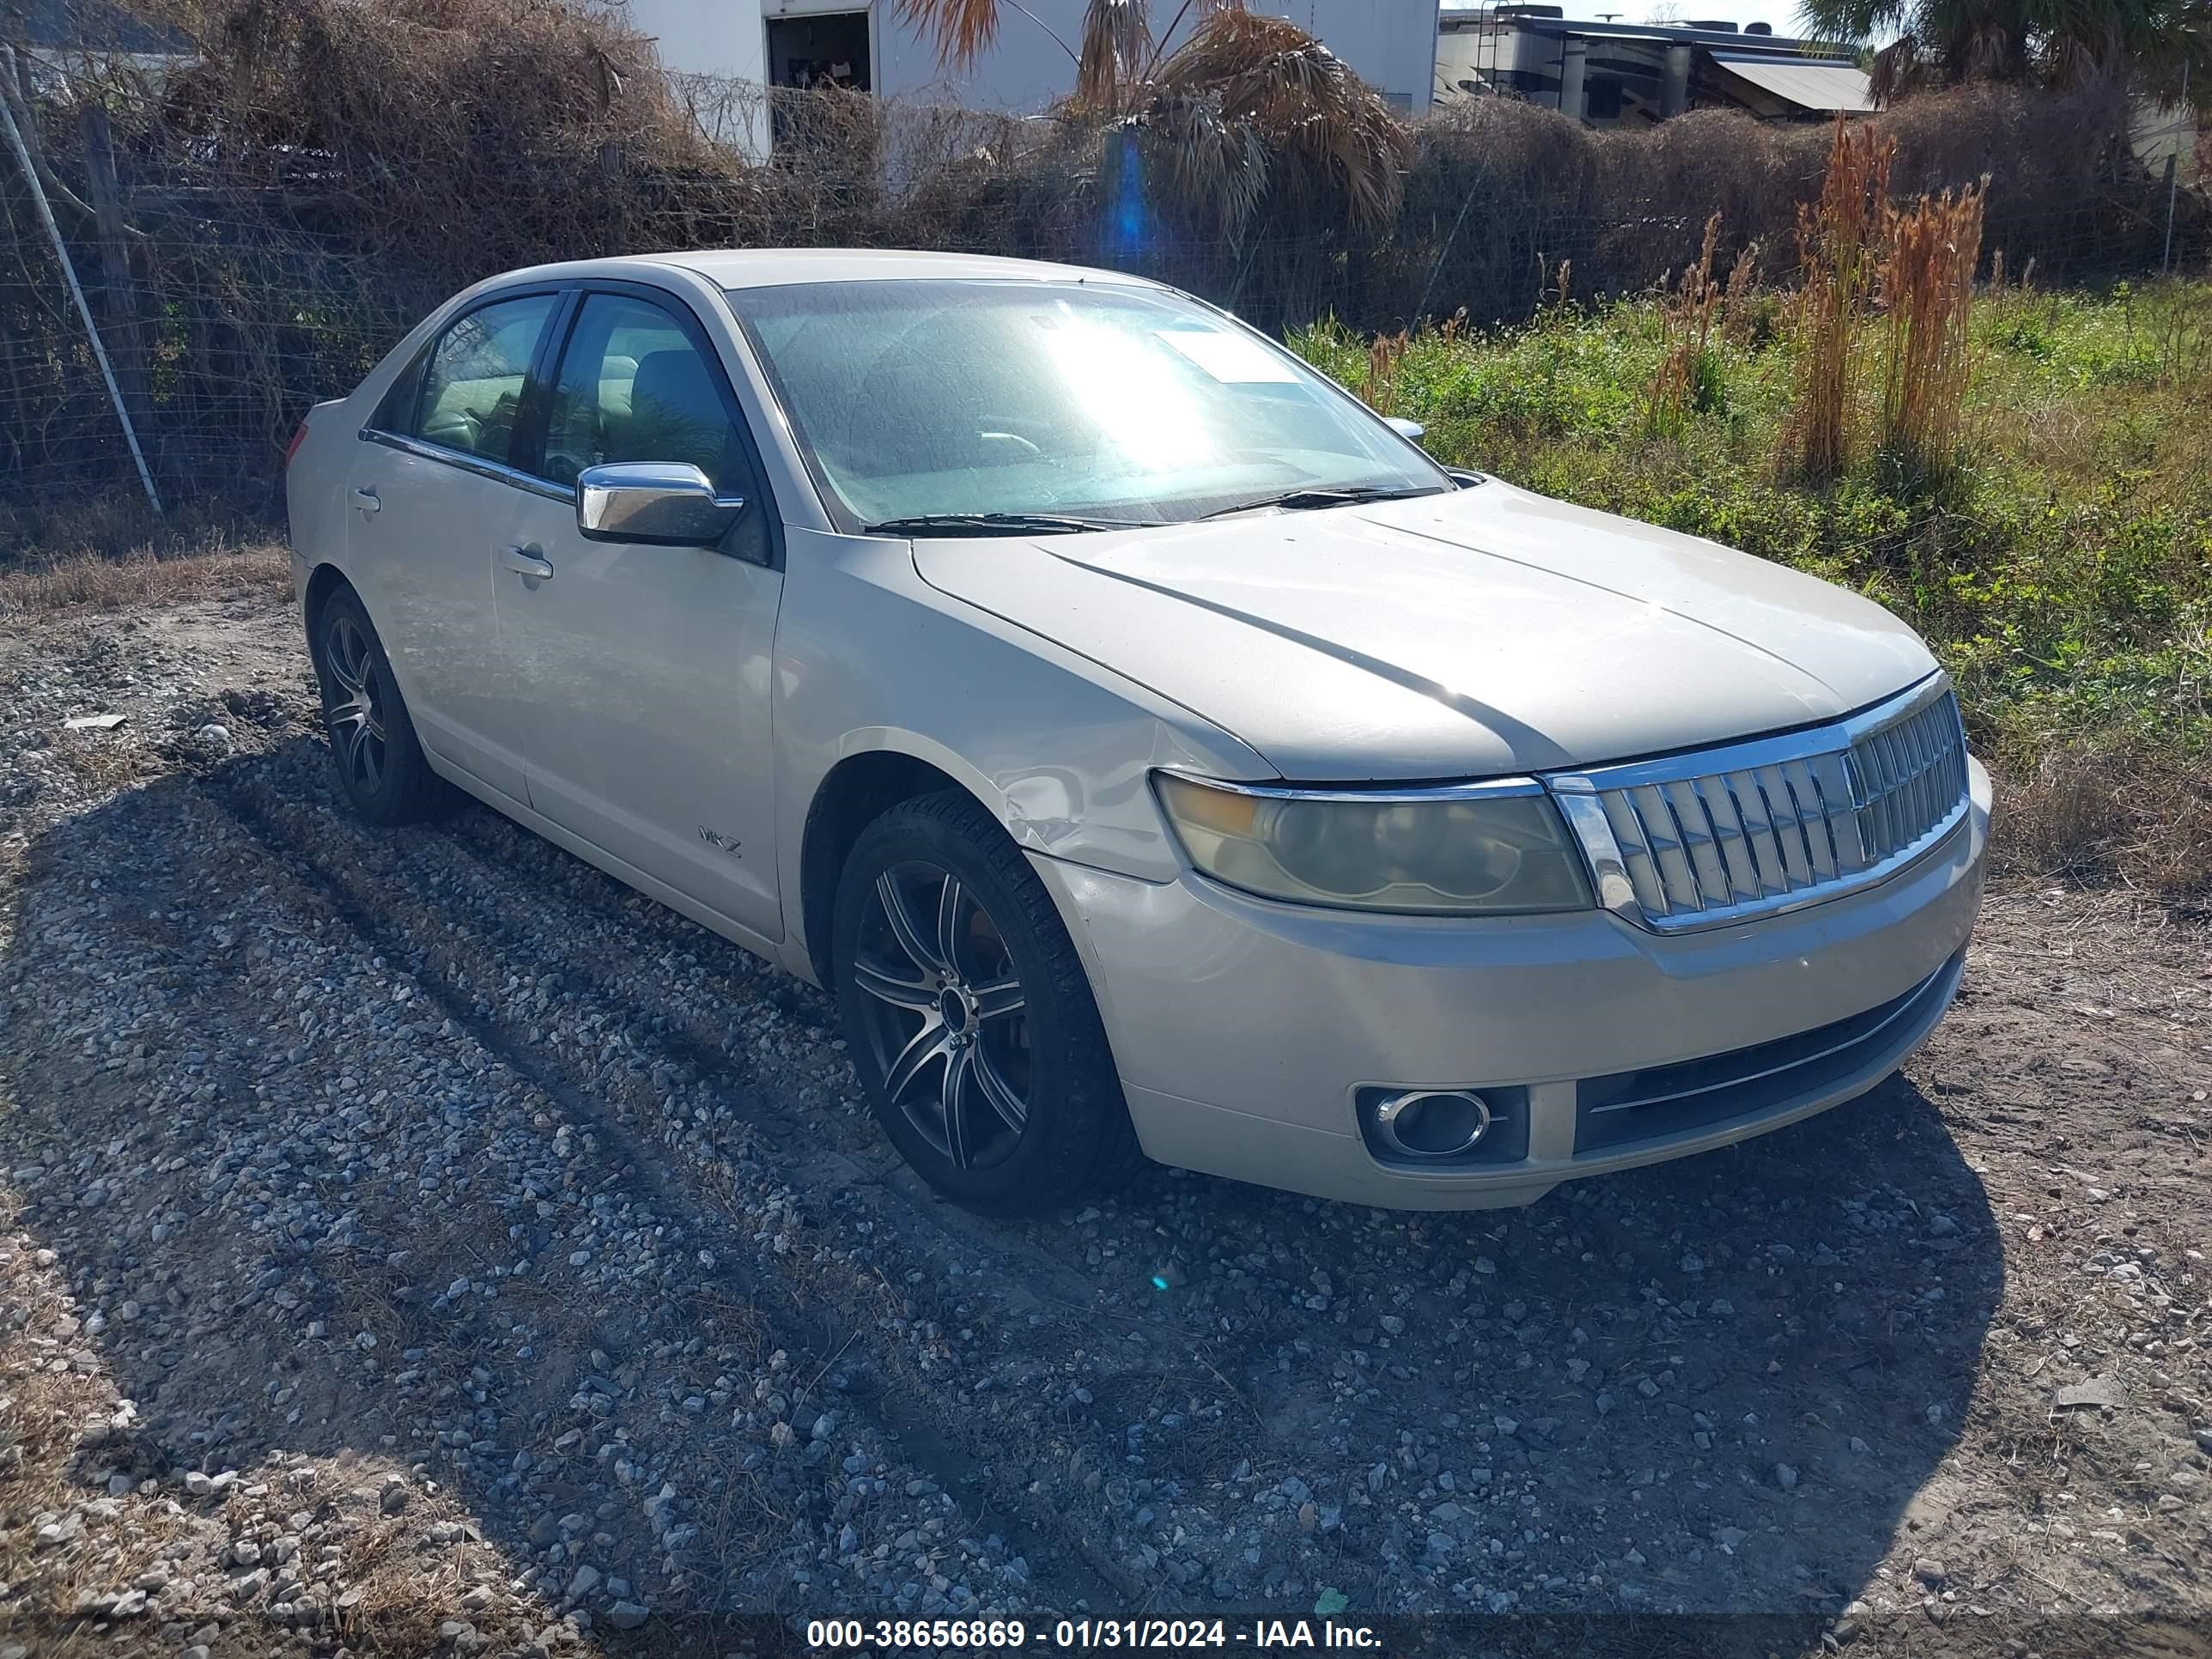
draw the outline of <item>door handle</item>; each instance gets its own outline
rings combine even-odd
[[[503,548],[500,556],[500,562],[504,568],[528,578],[541,580],[551,580],[555,568],[550,562],[520,546]]]
[[[374,489],[364,487],[356,489],[353,492],[354,506],[366,514],[373,514],[380,511],[381,504]]]

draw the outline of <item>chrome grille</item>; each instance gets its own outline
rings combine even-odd
[[[1735,921],[1838,896],[1887,876],[1949,831],[1968,810],[1966,749],[1955,698],[1940,675],[1889,702],[1826,727],[1653,761],[1546,779],[1589,858],[1603,903],[1640,923],[1665,932]]]

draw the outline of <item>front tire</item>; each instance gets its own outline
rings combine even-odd
[[[938,1191],[969,1208],[994,1216],[1046,1212],[1121,1183],[1139,1160],[1134,1137],[1087,975],[1048,894],[1001,827],[968,796],[947,791],[896,805],[862,832],[841,875],[833,927],[836,989],[850,1054],[878,1122],[903,1156]]]
[[[339,786],[357,814],[370,823],[388,827],[441,816],[458,804],[458,791],[430,769],[383,647],[357,595],[347,586],[331,594],[315,617],[312,653],[321,691],[324,717]]]

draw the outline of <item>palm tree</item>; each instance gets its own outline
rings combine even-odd
[[[1411,135],[1386,102],[1311,34],[1283,19],[1254,14],[1239,0],[1182,0],[1164,29],[1155,34],[1147,0],[1088,0],[1079,45],[1054,34],[1075,70],[1070,112],[1105,121],[1124,131],[1148,172],[1184,210],[1234,240],[1269,193],[1313,216],[1342,216],[1358,230],[1378,230],[1395,215],[1413,148]],[[900,15],[933,37],[946,68],[964,69],[992,43],[1007,10],[1053,33],[1020,0],[901,0]],[[1188,36],[1170,50],[1169,41],[1195,15]]]
[[[1803,14],[1815,35],[1858,41],[1891,38],[1875,56],[1874,92],[1885,103],[1923,87],[1981,80],[2032,82],[2063,86],[2116,76],[2128,76],[2154,95],[2169,100],[2178,96],[2184,65],[2193,65],[2196,96],[2203,100],[2209,45],[2212,45],[2212,4],[2206,0],[1805,0]]]

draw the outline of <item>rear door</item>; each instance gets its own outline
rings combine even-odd
[[[519,499],[546,487],[512,465],[528,373],[551,341],[568,296],[560,288],[495,294],[452,319],[398,379],[360,436],[347,481],[347,569],[378,629],[425,748],[516,801],[526,799],[522,748],[528,737],[524,707],[499,655],[493,586],[504,527]]]
[[[721,357],[682,298],[637,284],[587,285],[566,323],[532,471],[562,499],[516,495],[502,539],[525,568],[501,570],[495,586],[501,646],[530,709],[529,799],[536,811],[628,866],[771,942],[782,933],[775,879],[770,735],[770,661],[781,590],[781,523]],[[588,541],[578,532],[572,494],[578,472],[592,465],[629,461],[687,462],[702,467],[723,496],[744,497],[749,507],[722,546],[688,548]]]

